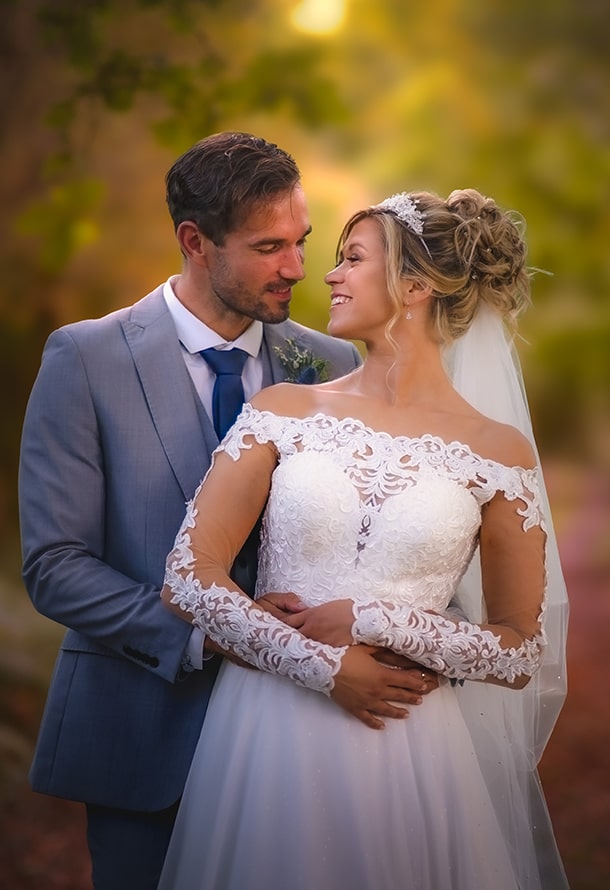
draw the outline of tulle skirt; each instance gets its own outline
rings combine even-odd
[[[510,806],[524,808],[522,836],[511,838],[483,777],[472,740],[458,703],[459,692],[446,684],[426,697],[405,720],[387,720],[385,731],[376,731],[366,727],[327,698],[275,676],[225,663],[215,686],[182,801],[159,888],[163,890],[538,890],[541,886],[525,801],[511,801]]]

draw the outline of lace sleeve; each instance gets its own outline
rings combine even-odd
[[[257,668],[286,677],[305,687],[329,695],[334,687],[334,676],[338,670],[347,647],[333,647],[310,640],[255,605],[241,592],[212,584],[210,588],[204,588],[192,571],[182,572],[189,566],[182,566],[175,560],[167,568],[165,583],[172,593],[171,603],[192,614],[192,622],[222,647]]]
[[[540,664],[545,641],[543,624],[545,579],[544,559],[545,535],[535,503],[535,495],[525,518],[523,509],[499,492],[485,507],[481,529],[480,549],[484,596],[487,614],[487,623],[475,624],[450,611],[440,614],[380,600],[355,603],[353,607],[354,621],[352,633],[355,642],[385,646],[402,653],[450,678],[483,680],[493,678],[504,683],[522,685],[536,672]]]
[[[355,622],[353,628],[354,641],[388,647],[403,654],[448,677],[456,679],[484,679],[492,677],[512,683],[520,676],[530,677],[538,670],[543,644],[542,634],[525,640],[518,646],[503,646],[502,634],[496,634],[482,626],[413,608],[401,607],[393,603],[377,602],[354,604]]]
[[[330,695],[346,647],[338,648],[321,644],[305,637],[253,603],[230,579],[229,571],[237,554],[257,520],[268,494],[271,477],[277,461],[277,454],[268,434],[257,422],[255,430],[248,425],[243,415],[214,456],[213,464],[190,505],[166,564],[165,582],[162,595],[166,605],[174,606],[186,620],[190,620],[219,645],[255,667],[284,676],[303,686]],[[262,416],[253,412],[255,419]]]

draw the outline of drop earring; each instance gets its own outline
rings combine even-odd
[[[410,304],[407,304],[407,310],[405,315],[405,319],[407,320],[411,320],[413,316],[410,310]]]

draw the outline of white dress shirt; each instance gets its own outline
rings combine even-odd
[[[261,321],[253,321],[243,334],[233,341],[227,341],[192,314],[179,300],[174,293],[171,279],[165,283],[163,294],[176,329],[181,346],[184,360],[196,390],[211,420],[212,418],[212,395],[215,378],[214,373],[199,352],[207,348],[227,349],[238,347],[249,354],[242,373],[245,398],[249,399],[261,389],[263,376],[262,359],[260,353],[263,334],[263,326]]]

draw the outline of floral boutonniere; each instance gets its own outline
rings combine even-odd
[[[294,338],[287,338],[285,347],[273,347],[287,375],[287,382],[303,384],[316,384],[328,380],[328,361],[315,356],[310,350],[301,348],[297,344]]]

